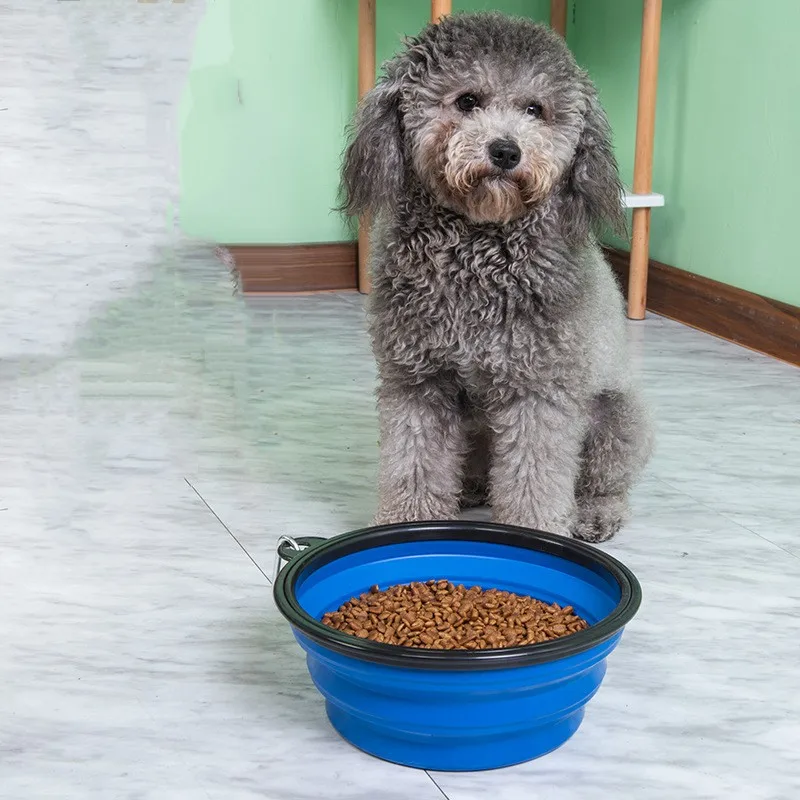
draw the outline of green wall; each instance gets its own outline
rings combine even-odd
[[[225,243],[270,243],[338,240],[351,238],[338,214],[332,213],[338,180],[336,169],[342,145],[342,132],[356,99],[355,46],[356,4],[350,0],[206,0],[206,13],[198,28],[191,71],[181,110],[181,225],[188,234]]]
[[[753,0],[665,0],[662,33],[654,189],[666,194],[667,207],[653,211],[651,256],[666,263],[787,302],[800,305],[800,269],[795,247],[796,212],[792,192],[800,172],[800,64],[796,40],[800,24],[800,0],[769,0],[769,13]],[[206,0],[207,12],[197,35],[192,70],[181,111],[181,222],[188,234],[227,243],[328,241],[351,238],[351,231],[331,208],[335,203],[342,132],[356,100],[356,0]],[[594,76],[613,124],[623,177],[631,180],[642,0],[576,0],[568,38],[578,58]],[[378,60],[391,56],[403,35],[416,32],[428,18],[430,0],[378,0]],[[489,8],[546,19],[549,0],[455,0],[456,10]]]
[[[666,207],[652,212],[651,256],[670,265],[800,306],[800,263],[797,246],[800,215],[793,193],[800,174],[800,0],[665,0],[660,57],[654,189],[666,195]],[[597,83],[615,133],[617,152],[624,179],[632,178],[642,0],[576,0],[575,22],[569,33],[570,45]]]

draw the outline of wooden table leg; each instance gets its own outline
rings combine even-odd
[[[376,0],[359,0],[358,25],[358,92],[359,100],[374,86],[376,69]],[[368,265],[369,247],[369,221],[365,216],[359,221],[358,242],[358,287],[360,292],[367,294],[371,288],[371,282]]]
[[[567,12],[568,0],[551,0],[550,7],[550,25],[560,36],[565,37],[567,24]]]
[[[662,0],[643,0],[643,12],[634,171],[632,191],[636,194],[645,194],[652,191],[652,174],[655,122],[657,79]],[[633,209],[631,256],[630,261],[628,291],[628,317],[637,320],[644,319],[646,306],[651,208]]]
[[[438,23],[441,17],[452,14],[452,0],[431,0],[431,22]]]

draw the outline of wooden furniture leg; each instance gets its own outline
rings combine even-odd
[[[652,173],[655,121],[657,79],[662,0],[643,0],[643,15],[638,96],[634,173],[632,190],[634,194],[646,194],[652,192]],[[628,318],[638,320],[644,319],[646,306],[651,207],[633,209],[631,253],[628,292]]]
[[[551,0],[550,7],[550,24],[554,31],[563,37],[566,36],[568,0]]]
[[[358,92],[359,100],[374,86],[376,69],[376,0],[359,0],[358,23]],[[369,221],[365,216],[359,221],[358,242],[358,286],[360,293],[369,293],[371,286],[371,282],[368,265],[369,245]]]
[[[452,0],[431,0],[431,22],[438,23],[441,17],[452,14]]]

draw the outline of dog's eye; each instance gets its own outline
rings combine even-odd
[[[456,101],[456,105],[459,109],[461,111],[465,113],[469,113],[479,106],[479,100],[474,94],[468,93],[459,97]]]
[[[526,110],[526,114],[532,117],[539,118],[543,117],[543,108],[541,104],[536,102],[532,102],[527,106]]]

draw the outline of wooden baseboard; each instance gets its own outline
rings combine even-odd
[[[650,259],[647,296],[647,309],[661,315],[751,349],[800,366],[800,308],[774,300],[654,261]],[[621,283],[624,292],[628,289],[629,252],[605,247],[605,252]]]
[[[355,290],[358,285],[357,250],[356,242],[336,242],[332,243],[285,245],[226,245],[218,248],[218,255],[234,271],[241,292],[245,294],[305,294],[324,292]]]
[[[800,308],[733,287],[650,259],[647,307],[653,312],[751,349],[800,366]],[[236,274],[240,290],[246,294],[302,294],[358,290],[357,244],[353,242],[330,243],[286,245],[230,245],[219,248],[219,255]],[[605,252],[625,292],[628,286],[629,252],[605,247]]]

